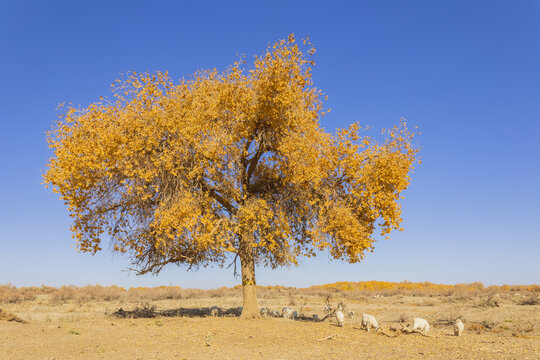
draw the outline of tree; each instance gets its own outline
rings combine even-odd
[[[190,268],[216,263],[222,266],[233,258],[240,260],[244,303],[242,318],[258,317],[255,276],[255,265],[274,267],[297,263],[299,256],[315,256],[318,251],[327,251],[334,258],[358,263],[373,248],[374,232],[386,236],[394,229],[399,229],[401,220],[400,193],[407,188],[418,151],[412,144],[413,136],[403,121],[388,132],[385,141],[379,142],[361,134],[362,129],[357,122],[332,134],[325,132],[318,122],[323,115],[322,92],[313,87],[311,75],[313,47],[306,41],[299,45],[292,36],[269,47],[264,55],[256,56],[252,68],[246,69],[242,59],[224,71],[202,70],[176,84],[164,73],[131,74],[113,84],[114,100],[103,99],[83,109],[67,107],[53,130],[48,133],[48,142],[54,153],[44,176],[44,183],[60,194],[73,218],[72,232],[80,251],[94,253],[102,249],[102,239],[110,238],[113,251],[129,254],[138,273],[158,273],[167,264],[186,265]]]

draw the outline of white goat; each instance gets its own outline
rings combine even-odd
[[[461,336],[464,330],[464,326],[463,322],[459,319],[456,319],[454,323],[454,332],[455,336]]]
[[[372,327],[376,330],[378,330],[379,326],[377,321],[374,316],[364,313],[362,314],[361,327],[366,329],[369,333]]]
[[[294,313],[292,308],[288,307],[284,307],[281,314],[283,318],[293,319],[294,317]]]
[[[263,307],[262,309],[261,307],[260,313],[263,318],[266,318],[267,317],[269,313],[269,309],[267,307]]]
[[[319,321],[319,317],[318,314],[313,314],[313,320],[315,321]]]
[[[271,312],[271,315],[274,317],[280,317],[280,315],[279,311],[275,310]]]
[[[427,321],[427,320],[420,318],[414,318],[413,321],[413,331],[420,332],[424,334],[426,336],[429,331],[429,324]]]
[[[345,316],[343,312],[339,310],[338,309],[335,313],[336,319],[339,327],[342,327],[344,322]]]

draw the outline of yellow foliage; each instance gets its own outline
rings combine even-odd
[[[540,292],[540,285],[506,285],[499,286],[493,285],[486,287],[481,282],[477,282],[466,284],[457,284],[453,285],[443,284],[436,284],[428,282],[416,283],[407,281],[399,282],[371,281],[364,281],[360,282],[339,282],[328,284],[312,286],[307,289],[314,290],[328,290],[351,291],[377,292],[389,294],[404,293],[416,293],[437,295],[458,293],[461,294],[469,294],[476,295],[486,293],[497,294],[495,293],[525,292],[533,293]]]
[[[387,237],[393,229],[400,229],[401,209],[398,201],[410,182],[409,174],[416,160],[418,150],[412,144],[413,136],[404,121],[387,132],[386,141],[380,142],[362,135],[362,127],[356,123],[331,135],[322,128],[319,121],[324,114],[321,91],[313,86],[311,75],[313,47],[307,42],[299,46],[292,35],[269,47],[263,55],[256,56],[252,68],[246,68],[243,61],[238,61],[221,73],[215,69],[198,71],[190,78],[174,83],[166,73],[142,74],[133,73],[113,84],[114,100],[103,99],[83,109],[67,107],[53,131],[48,134],[48,142],[54,152],[43,178],[64,200],[73,219],[72,231],[80,250],[93,253],[101,250],[104,237],[113,240],[113,250],[130,255],[141,272],[158,272],[168,263],[202,266],[215,262],[222,265],[229,254],[237,254],[244,260],[273,267],[297,263],[298,256],[313,256],[319,251],[328,251],[331,257],[352,262],[360,261],[374,246],[374,232]]]

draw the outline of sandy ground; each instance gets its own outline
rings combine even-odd
[[[276,318],[245,321],[232,317],[162,317],[146,319],[117,319],[110,314],[118,308],[130,309],[138,304],[102,302],[53,304],[45,299],[13,304],[1,304],[1,308],[29,322],[25,324],[11,321],[0,321],[0,359],[219,359],[536,359],[540,359],[540,305],[523,306],[508,302],[496,307],[485,308],[475,306],[474,300],[448,302],[443,299],[431,298],[423,299],[395,296],[381,299],[348,300],[346,308],[354,310],[357,315],[354,319],[347,319],[344,328],[336,327],[334,318],[323,322],[298,321]],[[408,322],[415,316],[424,317],[433,323],[429,338],[419,334],[401,335],[393,338],[359,329],[360,321],[358,314],[364,311],[375,315],[385,329],[402,320]],[[209,298],[203,299],[169,300],[152,302],[159,309],[212,306],[229,307],[241,305],[241,298]],[[466,331],[462,337],[453,336],[452,329],[442,321],[458,315],[465,319]],[[317,313],[323,315],[323,300],[319,298],[301,299],[305,304],[302,310],[305,314]],[[260,299],[260,304],[275,309],[289,305],[290,299]],[[496,325],[491,329],[473,326],[483,321]]]

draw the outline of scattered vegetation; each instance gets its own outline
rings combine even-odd
[[[520,301],[520,305],[539,305],[540,303],[540,298],[538,298],[538,296],[531,295]]]
[[[513,333],[512,331],[512,336],[517,337],[527,337],[530,333],[534,332],[535,326],[536,325],[532,322],[528,321],[529,322],[520,322],[514,326]]]
[[[484,287],[482,283],[448,285],[428,283],[396,282],[368,281],[366,282],[344,282],[301,288],[278,286],[257,286],[257,291],[260,297],[270,299],[284,296],[288,298],[288,305],[295,306],[303,296],[318,296],[323,298],[330,297],[368,301],[369,299],[403,295],[429,297],[443,297],[442,301],[456,302],[481,297],[474,305],[478,307],[498,307],[501,300],[507,298],[515,298],[517,293],[521,294],[519,300],[513,300],[522,305],[540,305],[540,285],[510,285]],[[0,303],[18,303],[35,300],[62,303],[69,301],[84,303],[91,301],[123,301],[144,303],[150,301],[182,299],[234,297],[241,297],[242,291],[240,284],[232,288],[224,287],[209,290],[197,289],[185,289],[177,286],[137,287],[127,289],[117,286],[109,286],[91,285],[79,287],[73,286],[52,287],[48,286],[34,287],[16,287],[8,284],[0,286]],[[423,300],[416,305],[423,306],[435,306],[435,301]]]
[[[478,321],[470,322],[470,323],[467,329],[474,332],[478,334],[480,334],[487,331],[492,331],[496,329],[499,324],[495,321],[483,320],[482,321]]]
[[[478,307],[499,307],[499,301],[495,298],[493,296],[490,296],[482,298],[476,303],[477,308]]]
[[[0,309],[0,320],[13,321],[26,324],[28,323],[24,320],[16,316],[6,312],[4,310]]]

